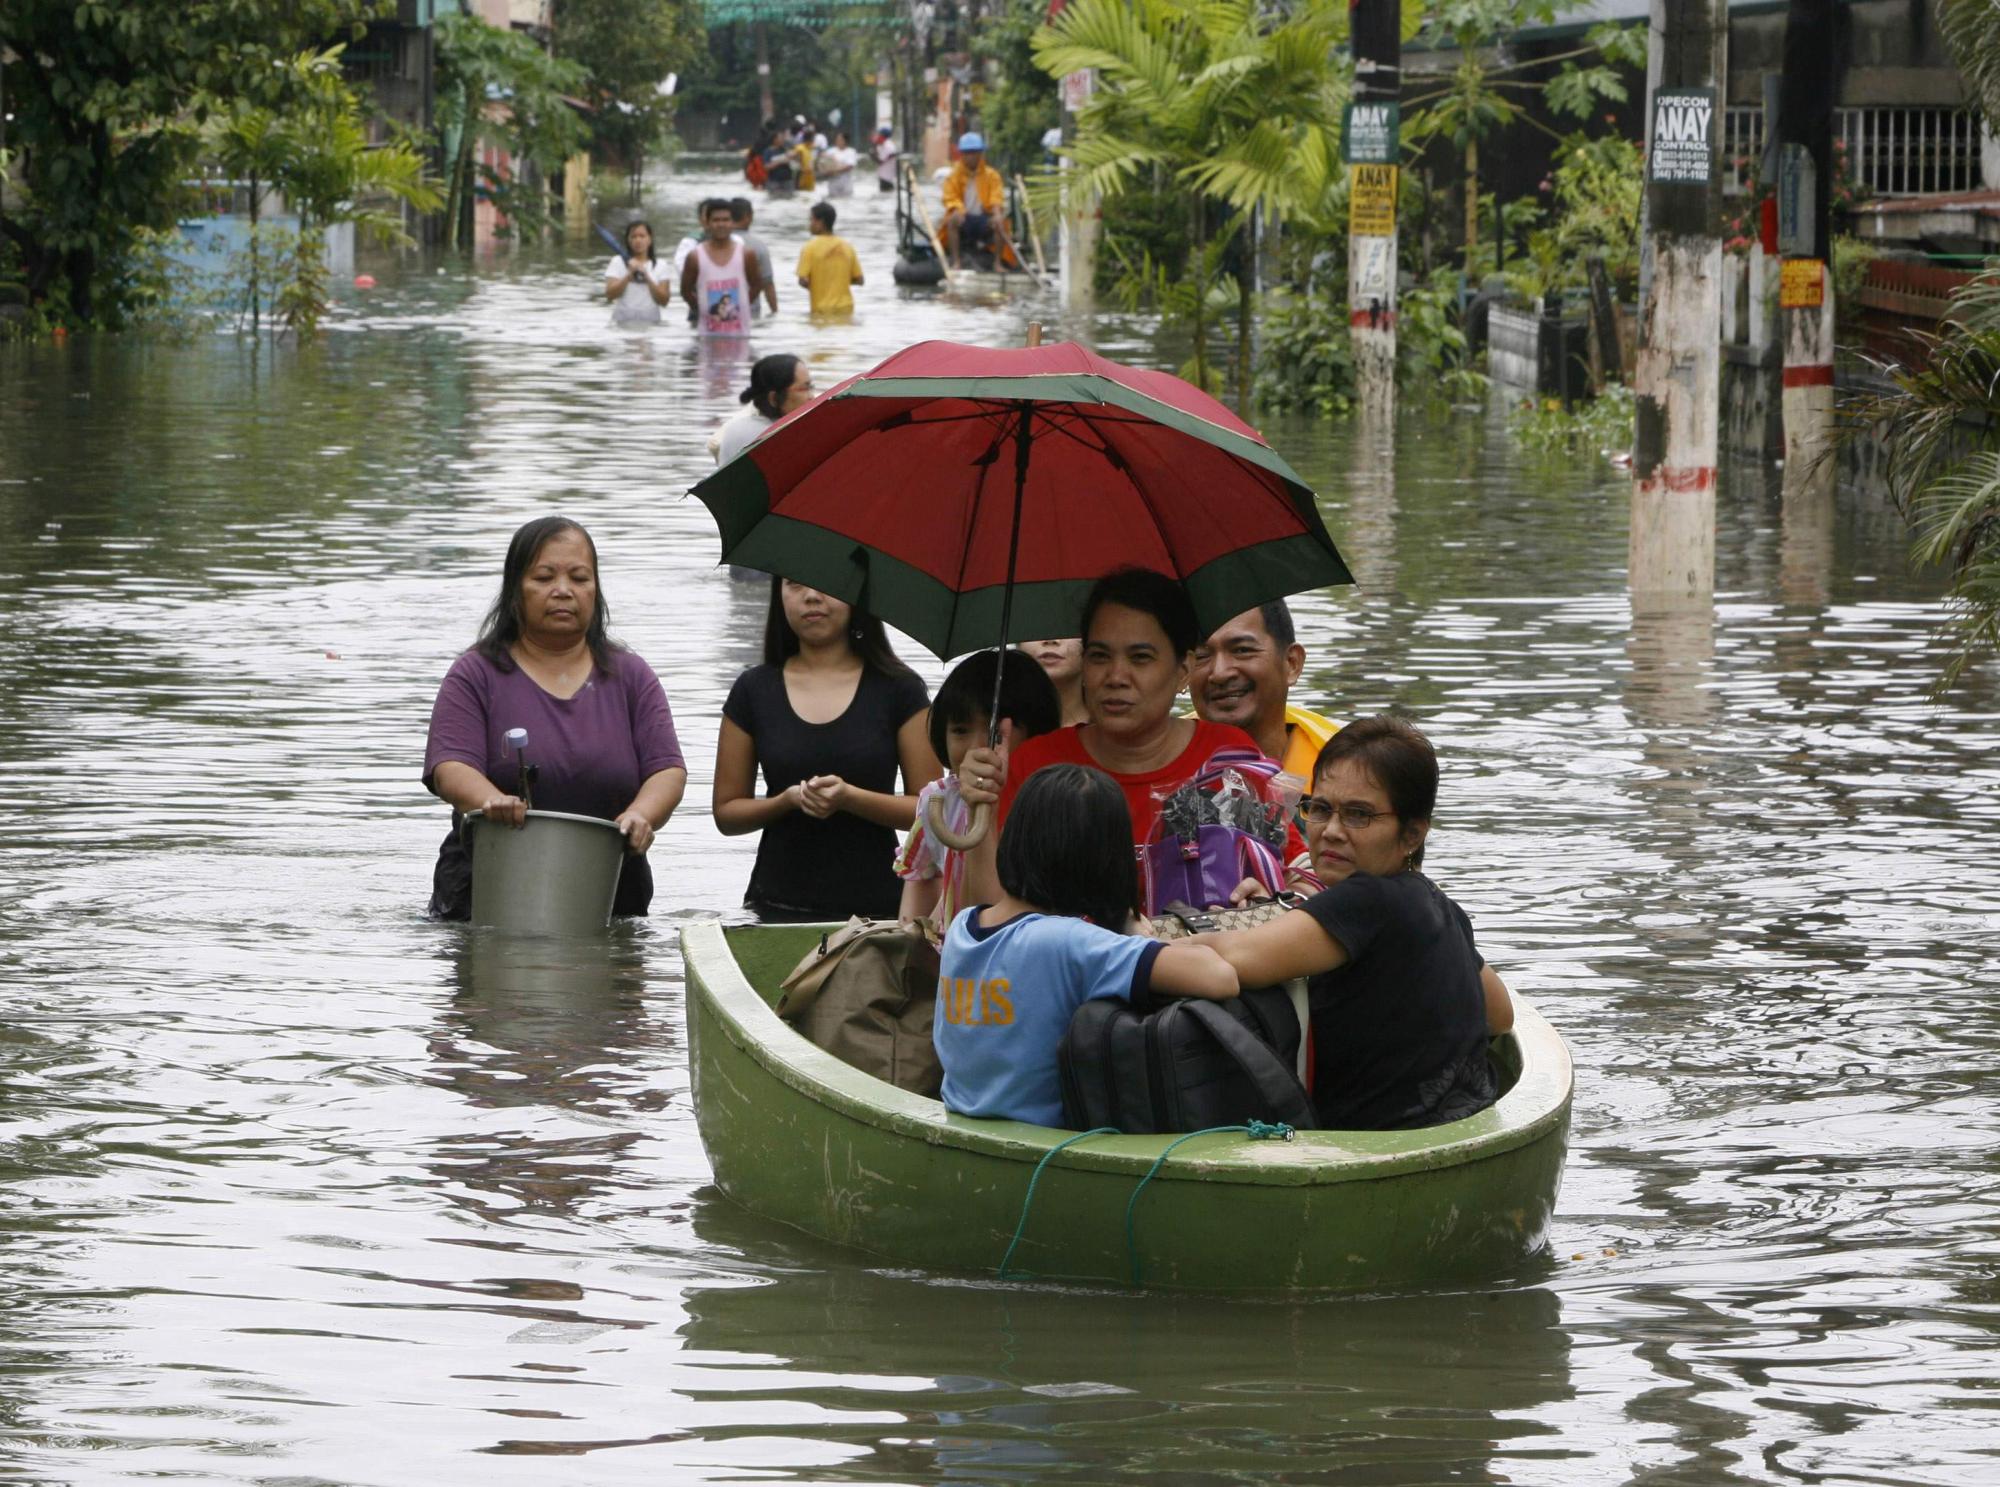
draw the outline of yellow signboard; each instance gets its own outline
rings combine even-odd
[[[1821,259],[1782,259],[1780,271],[1779,299],[1780,309],[1810,309],[1823,307],[1825,266]]]
[[[1355,236],[1389,237],[1396,231],[1396,213],[1398,166],[1383,164],[1355,164],[1350,167],[1350,235]]]

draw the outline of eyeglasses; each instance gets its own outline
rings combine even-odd
[[[1299,812],[1309,824],[1324,825],[1337,814],[1343,826],[1350,831],[1366,830],[1379,817],[1394,817],[1394,811],[1378,811],[1363,805],[1351,803],[1338,806],[1317,797],[1306,797],[1299,802]]]

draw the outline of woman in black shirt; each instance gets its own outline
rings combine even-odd
[[[765,920],[784,922],[896,916],[901,886],[892,871],[898,833],[913,824],[916,793],[941,771],[927,737],[928,696],[920,680],[893,654],[880,621],[803,584],[774,579],[762,663],[739,676],[724,705],[714,780],[714,819],[725,835],[763,831],[745,900]],[[760,766],[766,786],[763,797],[755,793]]]
[[[1475,1114],[1497,1099],[1497,1080],[1487,1052],[1488,1038],[1513,1026],[1508,990],[1478,954],[1468,916],[1419,871],[1435,802],[1438,765],[1429,741],[1408,723],[1384,716],[1359,719],[1337,732],[1316,759],[1313,793],[1300,803],[1317,874],[1330,886],[1294,911],[1253,929],[1221,934],[1212,942],[1247,986],[1273,985],[1297,976],[1308,976],[1314,1053],[1313,1095],[1322,1128],[1399,1129],[1433,1125]]]

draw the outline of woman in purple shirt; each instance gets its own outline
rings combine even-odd
[[[458,832],[463,814],[475,810],[517,828],[525,822],[519,762],[503,745],[509,729],[527,730],[529,761],[538,767],[533,801],[541,809],[615,820],[627,839],[629,855],[617,886],[614,914],[645,914],[654,888],[644,854],[682,798],[687,772],[661,682],[642,658],[607,638],[607,606],[598,586],[596,550],[587,532],[573,521],[553,516],[524,524],[509,543],[500,590],[473,646],[453,663],[433,705],[423,783],[453,807],[453,828],[440,850],[429,911],[436,918],[465,919],[471,908],[471,861]]]

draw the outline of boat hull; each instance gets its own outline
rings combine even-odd
[[[1496,1042],[1496,1056],[1517,1075],[1496,1107],[1453,1125],[1409,1132],[1303,1132],[1293,1141],[1253,1141],[1234,1133],[1198,1136],[1178,1146],[1132,1205],[1133,1193],[1173,1136],[1096,1136],[1058,1152],[1042,1170],[1008,1273],[1190,1290],[1275,1292],[1374,1289],[1493,1276],[1542,1249],[1559,1187],[1569,1124],[1572,1069],[1562,1041],[1531,1008],[1520,1006],[1516,1032]],[[777,983],[824,931],[822,926],[724,927],[709,920],[683,930],[693,1094],[698,1127],[721,1191],[751,1211],[893,1262],[931,1269],[995,1272],[1014,1238],[1036,1164],[1071,1133],[1011,1122],[968,1119],[861,1073],[804,1041],[770,1009]]]

